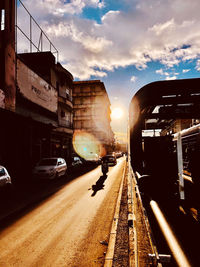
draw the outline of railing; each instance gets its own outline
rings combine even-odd
[[[180,245],[167,221],[164,216],[156,201],[152,200],[151,199],[150,204],[151,208],[156,219],[158,223],[164,237],[175,259],[178,266],[183,267],[189,267],[191,266],[184,253]]]
[[[59,125],[65,127],[72,129],[73,127],[73,123],[69,121],[65,120],[67,119],[61,119],[60,117],[59,121]]]
[[[38,52],[49,51],[53,53],[51,54],[56,54],[56,59],[58,62],[58,51],[56,48],[42,29],[21,1],[22,0],[16,0],[16,12],[15,17],[16,37],[15,35],[16,41],[16,53],[27,52]],[[18,15],[18,11],[20,7],[21,9],[22,15],[24,11],[23,21],[23,30],[20,26],[19,27],[20,21]],[[26,22],[26,17],[28,20],[28,26],[24,21],[25,20]],[[28,43],[25,42],[28,41]]]
[[[155,217],[155,219],[156,219],[160,229],[166,241],[169,248],[172,253],[177,264],[177,266],[184,267],[189,267],[191,266],[187,258],[184,253],[183,249],[181,248],[180,244],[177,239],[171,228],[166,219],[159,206],[157,202],[153,200],[151,200],[150,203],[149,203]],[[136,173],[138,179],[142,179],[142,176],[138,173]],[[155,256],[157,255],[158,258],[161,262],[161,258],[160,255],[156,253],[155,252]],[[140,196],[140,199],[140,200],[142,204],[142,200]],[[140,195],[139,191],[138,190],[139,197]]]

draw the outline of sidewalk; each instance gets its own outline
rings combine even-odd
[[[132,267],[139,266],[152,266],[152,262],[148,254],[153,254],[154,247],[152,247],[151,240],[150,232],[148,228],[148,224],[146,220],[140,200],[136,191],[133,175],[130,171],[127,163],[127,165],[124,174],[123,182],[121,190],[119,193],[120,204],[117,203],[116,210],[118,210],[113,219],[113,223],[115,230],[111,229],[110,238],[107,254],[106,254],[104,267],[117,267],[128,266]],[[115,239],[113,242],[113,234],[115,234]]]

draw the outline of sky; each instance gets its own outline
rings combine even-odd
[[[113,118],[111,123],[113,130],[121,135],[127,131],[127,115],[130,102],[135,93],[143,86],[153,81],[192,78],[200,77],[200,18],[199,14],[200,6],[200,0],[22,0],[23,3],[59,51],[59,61],[67,70],[71,72],[75,80],[85,80],[98,79],[104,83],[111,102],[111,108],[122,107],[124,114],[121,119]],[[29,21],[18,3],[18,24],[23,28],[28,27]],[[22,48],[26,52],[25,43]],[[37,43],[40,37],[35,37]]]

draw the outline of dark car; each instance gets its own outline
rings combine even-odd
[[[82,160],[78,157],[76,156],[75,155],[72,159],[72,161],[71,165],[73,168],[82,166],[83,164]]]
[[[103,161],[107,161],[108,162],[108,166],[115,166],[117,164],[117,160],[115,155],[107,155],[103,157],[102,160]]]

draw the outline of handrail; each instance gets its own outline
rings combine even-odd
[[[150,242],[151,247],[153,252],[155,256],[155,259],[157,263],[157,266],[162,267],[162,264],[160,262],[160,257],[158,253],[157,246],[156,246],[154,237],[152,233],[151,227],[147,216],[146,211],[143,205],[143,203],[139,189],[137,183],[136,184],[136,191],[140,204],[143,208],[142,207],[142,212],[147,232]],[[137,171],[136,174],[137,178],[140,178],[141,176]],[[132,171],[132,176],[135,177],[133,170]],[[135,179],[136,181],[136,178]]]
[[[16,53],[17,51],[17,30],[18,30],[23,34],[25,38],[29,40],[30,44],[30,52],[32,52],[32,46],[34,46],[37,51],[43,51],[43,35],[45,38],[45,40],[47,40],[50,46],[49,49],[52,53],[57,55],[57,63],[58,61],[58,51],[47,35],[42,29],[35,19],[33,18],[31,14],[22,2],[21,0],[16,0],[16,4],[15,9],[16,9],[15,13],[16,19],[15,23],[16,31]],[[18,20],[17,15],[18,17],[17,11],[18,7],[18,3],[22,6],[25,11],[29,15],[30,19],[30,33],[29,31],[30,36],[27,36],[23,30],[18,26]],[[34,22],[37,27],[40,31],[40,34],[38,46],[32,41],[32,21]],[[53,50],[52,48],[53,46]]]
[[[150,203],[151,208],[155,217],[164,236],[177,264],[181,267],[191,267],[191,266],[187,258],[184,253],[184,252],[174,234],[172,230],[166,220],[160,208],[159,207],[157,202],[153,200],[151,200]]]

